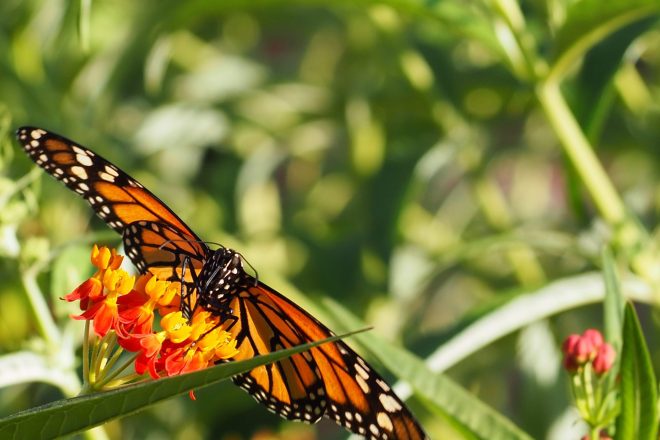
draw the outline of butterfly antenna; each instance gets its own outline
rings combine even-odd
[[[161,250],[166,246],[171,243],[181,242],[190,243],[197,243],[210,244],[215,245],[221,248],[226,249],[224,248],[226,247],[219,243],[210,241],[198,240],[175,239],[174,239],[168,239],[159,246],[158,249]]]
[[[161,250],[166,246],[171,243],[181,242],[190,243],[199,243],[210,244],[218,246],[219,248],[226,249],[226,247],[219,243],[211,241],[196,240],[174,239],[168,239],[159,246],[158,249]],[[254,266],[240,253],[237,253],[241,258],[251,269],[254,273],[255,283],[255,287],[258,283],[258,276],[259,278],[258,272]]]

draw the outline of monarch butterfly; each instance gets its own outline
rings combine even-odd
[[[198,305],[209,311],[233,322],[229,330],[236,340],[239,353],[234,359],[241,360],[272,351],[326,338],[334,334],[329,329],[300,307],[244,270],[240,254],[223,246],[213,251],[164,203],[133,178],[94,152],[66,138],[39,128],[24,127],[17,130],[17,137],[26,152],[34,162],[86,200],[100,218],[121,235],[128,255],[140,272],[148,271],[164,279],[180,281],[197,290]],[[372,439],[424,439],[428,438],[415,418],[382,378],[356,353],[342,341],[320,346],[282,361],[253,369],[247,373],[234,377],[234,382],[275,413],[287,419],[314,423],[324,416],[355,433]],[[183,313],[190,316],[191,310],[182,302]]]

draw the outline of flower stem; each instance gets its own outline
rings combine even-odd
[[[123,352],[124,350],[119,345],[114,351],[112,355],[108,360],[104,368],[105,371],[109,371],[115,364]]]
[[[561,93],[559,84],[553,81],[547,81],[541,83],[537,88],[537,96],[549,122],[558,137],[563,148],[592,198],[598,210],[608,224],[615,227],[622,225],[626,218],[626,212],[624,204],[604,170],[587,139],[574,117]]]
[[[144,377],[136,373],[131,373],[113,380],[106,383],[104,387],[108,389],[112,389],[118,387],[127,383],[136,383],[136,380]]]
[[[83,377],[85,387],[89,381],[89,367],[90,361],[89,342],[90,336],[89,331],[90,329],[89,320],[85,320],[84,330],[84,334],[82,343]]]
[[[591,428],[595,428],[597,424],[596,416],[595,412],[597,411],[593,383],[593,372],[590,361],[584,367],[582,371],[582,381],[585,387],[585,394],[587,410],[587,414],[584,415],[586,420],[589,424]]]
[[[36,281],[36,273],[31,266],[21,274],[21,280],[23,284],[34,315],[37,327],[41,335],[47,342],[49,347],[54,348],[60,347],[61,334],[53,319],[50,309],[46,302],[43,294]]]
[[[138,354],[139,353],[134,353],[133,355],[128,357],[120,366],[114,369],[110,373],[97,383],[97,388],[102,388],[107,385],[133,363]],[[113,357],[115,360],[118,359],[118,355],[115,359],[113,355]],[[114,365],[114,361],[112,362]]]

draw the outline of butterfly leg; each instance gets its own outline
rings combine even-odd
[[[194,312],[197,307],[197,300],[193,306],[191,303],[191,299],[193,291],[189,290],[189,287],[185,281],[186,272],[191,264],[191,260],[189,256],[185,256],[182,261],[181,282],[181,293],[180,291],[181,300],[180,309],[184,317],[190,321]],[[194,269],[189,272],[193,281],[194,289],[199,293],[199,280]]]

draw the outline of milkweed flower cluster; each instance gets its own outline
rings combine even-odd
[[[598,375],[602,375],[610,370],[615,360],[616,354],[612,346],[604,341],[602,334],[597,329],[587,329],[582,335],[574,334],[567,337],[562,347],[564,355],[564,367],[570,372],[576,371],[588,363],[592,364],[594,372]]]
[[[218,318],[205,310],[197,309],[189,320],[179,310],[180,298],[180,283],[160,280],[152,274],[144,274],[136,278],[120,268],[123,258],[114,250],[94,245],[90,260],[97,270],[90,278],[63,298],[68,301],[79,301],[82,313],[71,318],[87,321],[99,339],[98,346],[92,351],[97,357],[90,362],[88,384],[93,388],[109,388],[124,383],[147,373],[153,378],[176,375],[205,368],[219,361],[234,357],[237,353],[236,342],[223,327]],[[135,354],[131,359],[136,375],[114,380],[118,375],[118,371],[108,372],[124,350]],[[86,362],[89,354],[84,352]]]
[[[571,389],[576,406],[581,416],[589,426],[590,434],[584,436],[582,440],[591,439],[611,439],[607,430],[619,412],[616,403],[616,396],[615,381],[610,380],[607,373],[611,372],[616,358],[616,353],[612,345],[606,342],[600,332],[595,329],[587,329],[581,335],[571,334],[564,341],[562,347],[564,367],[571,377]]]

